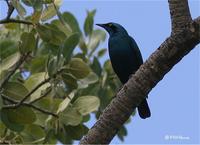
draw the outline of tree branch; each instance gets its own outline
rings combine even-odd
[[[0,82],[0,90],[2,90],[2,89],[7,82],[8,82],[10,78],[22,64],[26,59],[29,55],[29,52],[28,54],[22,55],[20,58],[9,72],[5,77],[3,80],[3,81]]]
[[[172,33],[176,33],[182,31],[182,29],[186,27],[187,25],[191,23],[192,19],[189,8],[188,4],[188,0],[168,0],[169,4],[170,13],[172,24]]]
[[[44,110],[40,108],[29,103],[23,103],[21,104],[32,108],[45,114],[50,115],[51,115],[58,118],[58,115],[53,113],[46,110]],[[17,104],[20,102],[14,100],[3,94],[1,94],[2,98],[12,103]]]
[[[9,19],[2,19],[4,20],[0,20],[0,24],[13,23],[18,23],[30,25],[34,25],[32,22],[23,20]]]

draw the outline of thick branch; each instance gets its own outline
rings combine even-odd
[[[38,107],[28,103],[23,103],[21,104],[32,108],[45,114],[55,116],[53,117],[58,117],[58,115],[53,113],[46,110],[44,110]],[[12,103],[17,104],[20,102],[13,100],[12,99],[8,97],[3,94],[1,94],[2,98]]]
[[[150,57],[139,69],[123,87],[117,94],[117,96],[112,101],[106,108],[98,120],[95,124],[89,131],[87,135],[81,140],[80,144],[108,144],[112,139],[120,128],[130,116],[132,112],[141,102],[148,94],[151,90],[163,78],[165,74],[171,70],[173,66],[177,63],[187,54],[200,42],[199,35],[199,27],[196,27],[192,22],[191,28],[182,30],[180,33],[173,35],[166,39],[161,45]]]
[[[168,0],[169,4],[170,13],[171,17],[172,25],[172,33],[176,33],[182,31],[183,28],[187,27],[189,23],[191,23],[192,20],[188,4],[188,0]]]

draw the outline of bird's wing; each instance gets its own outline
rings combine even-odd
[[[141,53],[137,44],[134,39],[130,36],[129,35],[130,40],[130,44],[131,48],[132,49],[134,54],[135,54],[136,59],[139,64],[138,65],[144,64],[143,63],[143,59]]]

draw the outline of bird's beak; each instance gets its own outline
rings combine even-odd
[[[106,28],[106,24],[95,24],[98,26],[103,27],[101,28]]]

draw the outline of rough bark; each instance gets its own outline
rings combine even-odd
[[[170,13],[172,24],[172,33],[176,33],[181,31],[190,24],[192,20],[191,15],[189,10],[188,1],[189,0],[168,0],[169,3]]]
[[[89,131],[87,135],[80,141],[80,144],[109,144],[120,128],[130,116],[134,108],[136,108],[144,98],[156,85],[173,67],[176,64],[196,46],[200,41],[200,17],[199,17],[193,21],[190,15],[187,0],[169,0],[169,6],[171,14],[172,22],[172,35],[165,40],[160,46],[149,58],[129,80],[117,94],[116,96],[106,108],[98,120],[95,124]]]

